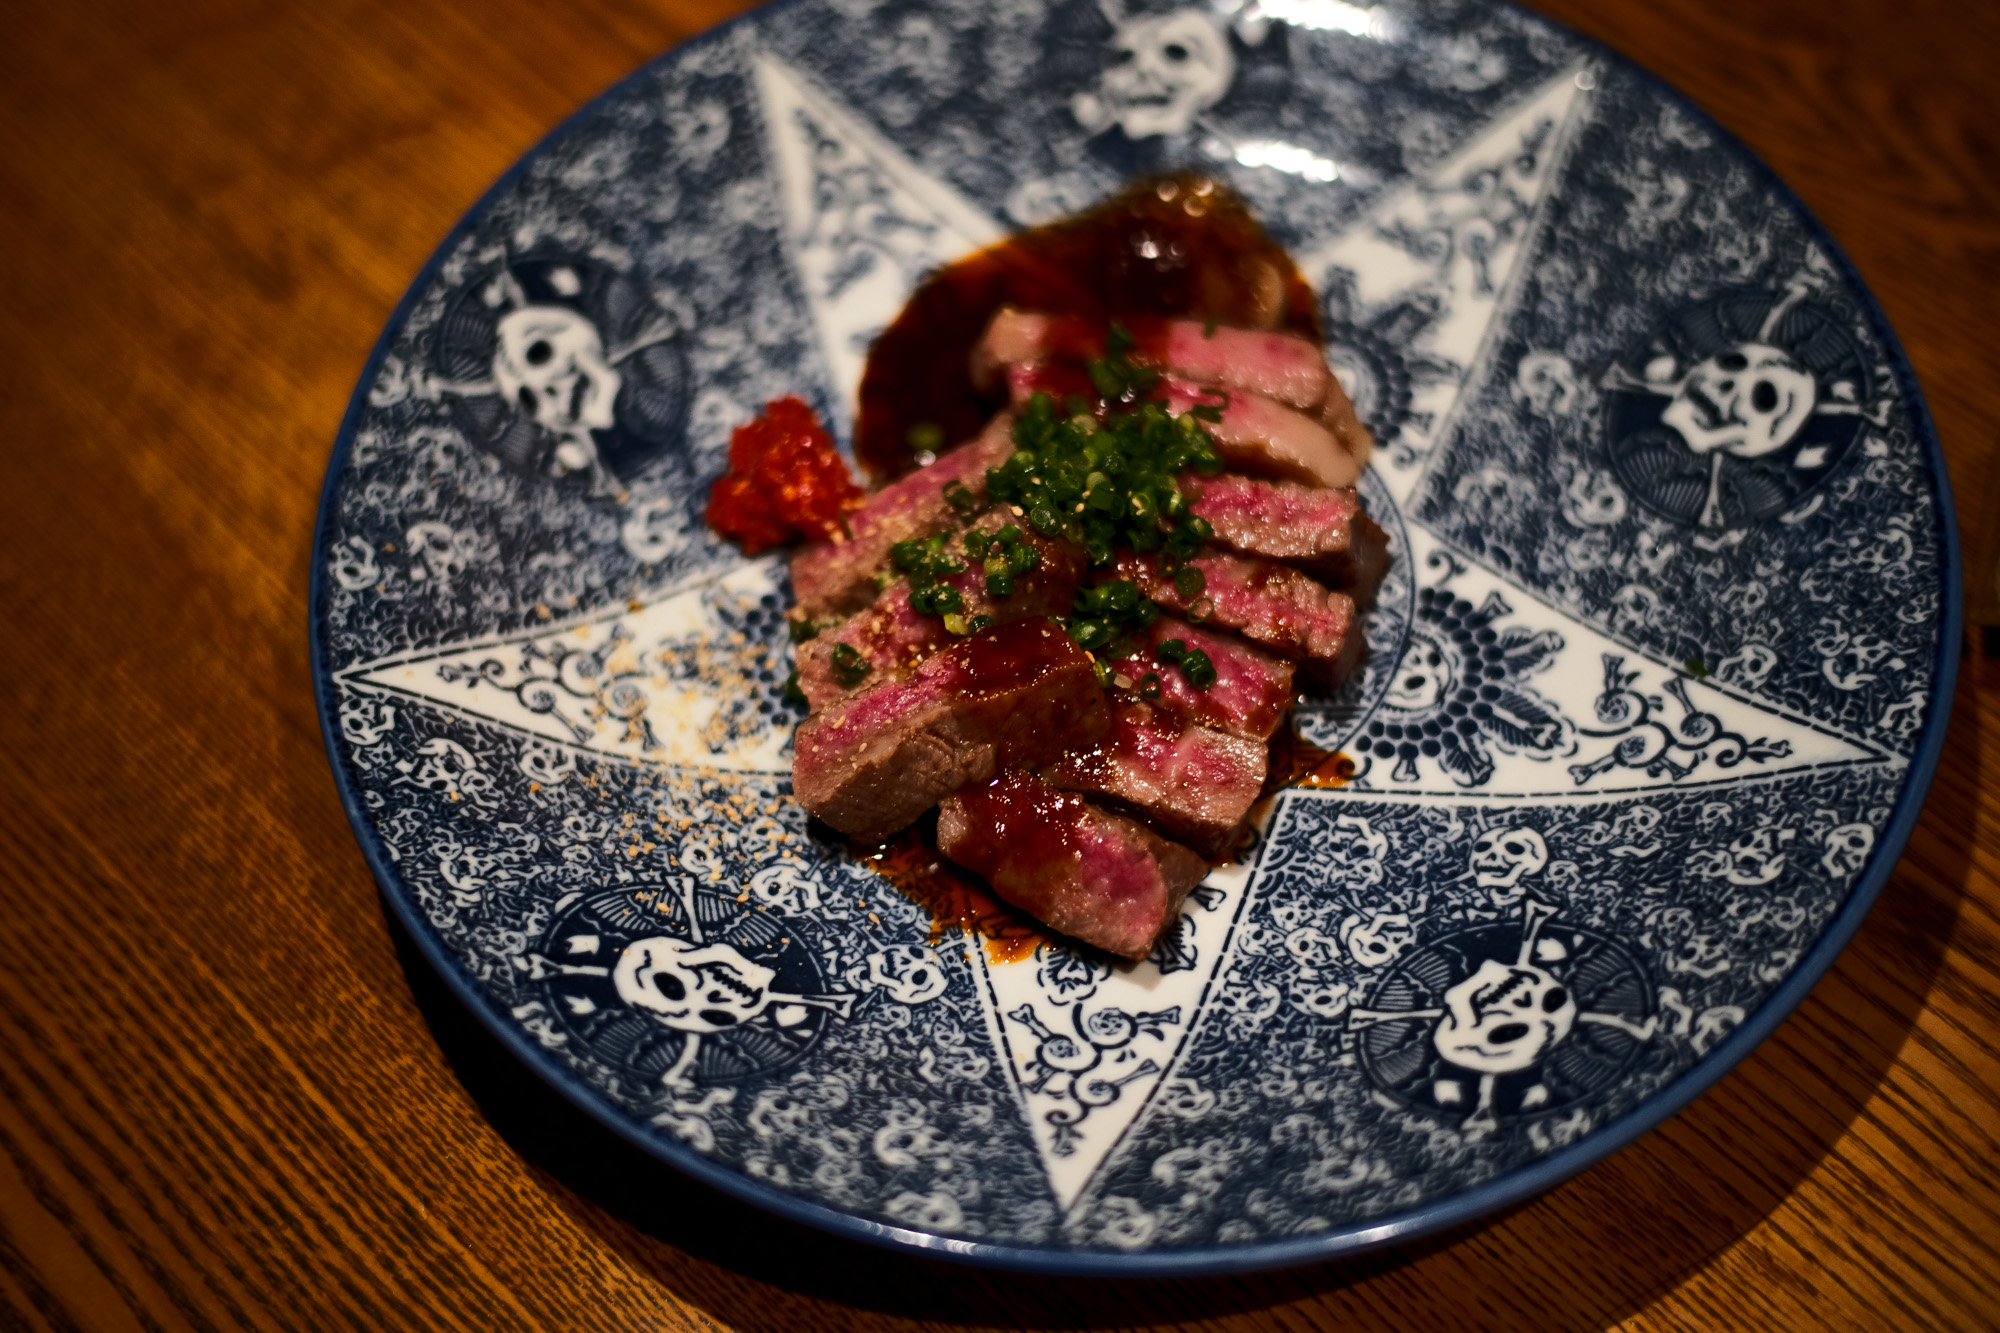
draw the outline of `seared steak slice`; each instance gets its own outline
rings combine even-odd
[[[912,675],[923,661],[954,640],[940,616],[920,613],[910,605],[908,580],[899,579],[877,596],[872,606],[797,647],[794,654],[801,688],[813,713],[857,692]],[[962,537],[950,543],[949,552],[969,565],[967,571],[938,580],[959,590],[965,617],[989,615],[995,624],[1068,612],[1072,596],[1085,571],[1083,552],[1069,542],[1047,540],[1021,527],[1021,542],[1035,549],[1040,561],[1032,572],[1013,576],[1012,593],[1005,597],[989,596],[984,568],[964,554]],[[1011,522],[1011,515],[990,512],[969,530],[990,533]],[[834,654],[842,644],[858,653],[859,665],[850,657],[844,674]]]
[[[1255,393],[1310,413],[1320,411],[1331,393],[1346,399],[1319,349],[1304,339],[1285,334],[1150,317],[1128,317],[1118,321],[1134,338],[1126,356],[1132,362],[1203,386]],[[974,384],[986,393],[996,388],[1004,371],[1014,366],[1050,362],[1082,363],[1105,357],[1108,322],[1080,317],[1044,315],[1003,307],[993,318],[972,356]]]
[[[948,793],[1008,766],[1031,766],[1049,762],[1068,745],[1093,741],[1109,722],[1109,709],[1090,657],[1052,620],[1037,618],[989,628],[953,644],[923,662],[908,680],[886,682],[804,721],[794,736],[793,794],[807,810],[840,831],[864,842],[877,842],[907,825]]]
[[[1230,635],[1197,629],[1174,617],[1163,615],[1139,635],[1140,647],[1132,655],[1107,663],[1114,689],[1137,696],[1150,674],[1158,679],[1159,692],[1149,700],[1155,709],[1185,726],[1202,726],[1259,742],[1269,740],[1293,702],[1293,663],[1267,654]],[[1173,639],[1207,654],[1216,672],[1216,681],[1206,689],[1196,689],[1181,668],[1157,656],[1157,645]]]
[[[938,830],[939,849],[958,864],[984,877],[999,896],[1058,931],[1130,960],[1143,958],[1164,929],[1177,918],[1182,901],[1207,872],[1207,864],[1193,851],[1162,838],[1136,821],[1101,810],[1078,796],[1062,793],[1031,773],[1009,772],[990,782],[966,788],[941,803]]]
[[[1171,412],[1179,416],[1198,406],[1221,406],[1221,421],[1204,423],[1221,457],[1231,468],[1319,487],[1350,487],[1359,477],[1361,463],[1319,419],[1259,395],[1242,392],[1229,394],[1226,402],[1218,391],[1170,377],[1161,381],[1159,392]]]
[[[915,471],[874,493],[848,517],[849,537],[846,541],[814,543],[795,554],[791,566],[796,615],[812,618],[852,613],[868,606],[878,591],[872,576],[888,565],[890,548],[899,541],[928,536],[945,528],[959,515],[944,495],[949,483],[960,482],[978,504],[984,504],[986,470],[1005,460],[1013,451],[1011,417],[1002,412],[977,439],[942,454],[932,465]]]
[[[1319,421],[1354,460],[1358,467],[1366,467],[1371,458],[1374,445],[1372,432],[1358,416],[1351,400],[1338,381],[1334,380],[1326,399],[1317,415]]]
[[[1324,487],[1351,487],[1359,476],[1360,466],[1319,419],[1259,395],[1243,392],[1227,394],[1172,377],[1162,378],[1156,392],[1172,414],[1181,415],[1198,406],[1221,408],[1221,420],[1203,423],[1225,463],[1243,471]],[[1096,392],[1085,371],[1067,362],[1012,366],[1007,371],[1011,403],[1021,409],[1037,393],[1046,393],[1060,405],[1075,395],[1089,398]]]
[[[1117,806],[1127,807],[1160,832],[1211,857],[1223,854],[1236,839],[1244,817],[1261,792],[1268,766],[1268,744],[1197,726],[1184,728],[1167,714],[1144,703],[1128,703],[1118,709],[1109,731],[1093,745],[1073,747],[1040,774],[1053,786],[1111,799]]]
[[[1359,662],[1364,646],[1352,597],[1328,589],[1297,570],[1273,562],[1209,552],[1192,558],[1187,565],[1202,571],[1206,587],[1195,597],[1181,595],[1154,555],[1124,554],[1116,562],[1117,577],[1134,582],[1156,604],[1184,616],[1199,602],[1209,606],[1203,625],[1229,629],[1274,653],[1294,660],[1316,685],[1329,689],[1341,683]]]
[[[1294,564],[1333,588],[1347,590],[1363,606],[1371,601],[1390,562],[1386,534],[1367,516],[1356,490],[1312,487],[1226,475],[1206,479],[1189,471],[1177,479],[1193,513],[1213,525],[1215,543],[1240,553]]]

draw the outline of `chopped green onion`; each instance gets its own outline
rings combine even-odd
[[[1188,651],[1180,665],[1192,686],[1199,690],[1206,690],[1216,683],[1217,673],[1210,657],[1204,650],[1197,648]]]
[[[1183,566],[1174,573],[1173,582],[1176,593],[1183,599],[1191,599],[1199,597],[1205,589],[1205,576],[1202,570],[1193,566]]]
[[[949,585],[930,585],[912,589],[909,598],[910,605],[921,614],[938,615],[963,610],[963,598],[958,589]]]
[[[869,661],[850,644],[843,643],[835,646],[831,654],[832,671],[837,681],[844,687],[853,687],[868,675],[871,669]]]
[[[1115,635],[1114,627],[1100,620],[1072,619],[1067,626],[1068,632],[1075,643],[1087,651],[1093,651],[1108,644]]]
[[[1164,662],[1177,665],[1183,662],[1188,651],[1187,643],[1183,639],[1174,638],[1161,641],[1154,648],[1155,655]]]

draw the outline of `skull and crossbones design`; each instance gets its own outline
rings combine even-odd
[[[1188,7],[1161,14],[1126,16],[1107,6],[1104,13],[1114,28],[1097,88],[1077,94],[1071,105],[1078,122],[1093,133],[1116,125],[1131,139],[1186,133],[1200,115],[1225,96],[1236,74],[1236,64],[1226,32],[1206,10]]]
[[[678,324],[666,311],[652,306],[632,280],[585,260],[543,257],[507,261],[463,290],[439,326],[437,358],[445,374],[406,376],[401,391],[434,401],[451,399],[464,426],[504,462],[556,478],[581,476],[596,496],[618,495],[622,489],[604,455],[604,444],[622,439],[640,425],[657,426],[675,417],[683,368],[671,348],[641,357],[675,338]],[[635,397],[646,400],[633,411]]]
[[[1868,377],[1852,340],[1829,313],[1808,300],[1812,287],[1801,279],[1774,297],[1733,293],[1675,327],[1706,330],[1647,356],[1638,376],[1614,364],[1604,379],[1612,399],[1612,456],[1623,481],[1652,503],[1703,529],[1717,530],[1768,517],[1790,505],[1821,479],[1851,444],[1863,421],[1883,424],[1887,405],[1863,402]],[[1686,467],[1660,450],[1677,449]]]
[[[587,472],[598,462],[592,432],[614,426],[613,407],[623,379],[606,359],[600,333],[588,319],[567,307],[528,305],[509,311],[499,322],[491,374],[501,397],[515,403],[538,424],[558,439],[552,462],[562,473]]]
[[[1460,1131],[1477,1135],[1497,1128],[1501,1113],[1561,1110],[1556,1091],[1538,1072],[1583,1023],[1598,1029],[1599,1037],[1568,1059],[1563,1081],[1570,1101],[1609,1081],[1658,1027],[1651,987],[1622,948],[1588,930],[1552,928],[1557,908],[1527,896],[1516,919],[1473,928],[1415,951],[1377,985],[1370,1005],[1349,1009],[1348,1030],[1359,1033],[1362,1060],[1378,1083],[1397,1096],[1461,1118]],[[1497,830],[1487,857],[1494,875],[1526,876],[1530,849],[1520,830]],[[1510,837],[1519,843],[1519,854],[1500,869],[1500,850]]]
[[[1571,993],[1549,972],[1525,961],[1509,965],[1490,957],[1471,975],[1444,993],[1445,1008],[1431,1040],[1441,1056],[1452,1064],[1487,1075],[1517,1072],[1538,1063],[1569,1033],[1577,1018],[1577,1007]]]
[[[1702,456],[1724,453],[1740,458],[1759,458],[1781,449],[1795,438],[1817,405],[1818,391],[1813,377],[1780,348],[1754,342],[1735,345],[1700,362],[1680,379],[1660,419],[1679,433],[1692,451]]]
[[[793,1028],[806,1021],[809,1007],[827,1009],[845,1018],[851,1009],[853,996],[788,994],[775,989],[776,971],[749,959],[728,943],[699,944],[667,935],[635,940],[624,948],[610,974],[620,999],[667,1028],[687,1035],[681,1059],[662,1076],[662,1083],[681,1086],[704,1038],[767,1018],[778,1028]]]
[[[552,926],[545,944],[519,963],[529,980],[544,982],[554,1014],[574,1036],[669,1090],[690,1090],[704,1070],[711,1075],[753,1072],[773,1059],[804,1054],[831,1018],[848,1018],[856,996],[820,989],[818,969],[795,936],[796,927],[769,912],[749,912],[726,895],[695,886],[691,876],[676,887],[606,892],[576,905]],[[697,1062],[709,1045],[716,1049],[707,1061]]]

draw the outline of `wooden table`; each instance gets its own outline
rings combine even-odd
[[[337,804],[312,709],[304,630],[308,539],[328,446],[366,352],[412,274],[489,181],[580,102],[646,58],[735,11],[737,0],[251,2],[14,5],[0,51],[0,587],[7,631],[0,641],[0,852],[7,890],[0,969],[0,1310],[7,1328],[712,1329],[1012,1328],[1989,1327],[2000,1325],[2000,1187],[1996,1187],[2000,907],[2000,668],[1968,661],[1941,770],[1923,821],[1874,913],[1827,980],[1755,1056],[1668,1126],[1567,1185],[1484,1225],[1344,1265],[1227,1281],[1131,1286],[990,1276],[856,1248],[724,1203],[608,1139],[510,1063],[391,929]],[[1636,56],[1693,95],[1762,152],[1840,237],[1904,338],[1935,410],[1964,514],[1975,516],[2000,423],[2000,137],[1991,117],[2000,7],[1940,0],[1555,0],[1544,8]]]

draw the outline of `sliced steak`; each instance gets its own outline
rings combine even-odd
[[[1295,661],[1316,687],[1331,689],[1345,679],[1359,662],[1364,646],[1352,597],[1329,589],[1294,568],[1268,561],[1217,553],[1198,555],[1187,563],[1202,572],[1206,586],[1196,597],[1183,597],[1153,555],[1124,554],[1117,560],[1117,577],[1134,581],[1154,603],[1183,616],[1196,604],[1206,602],[1210,608],[1203,625],[1231,630],[1272,652]]]
[[[1259,742],[1268,741],[1293,703],[1293,664],[1243,643],[1233,635],[1199,630],[1174,617],[1162,616],[1138,636],[1142,644],[1135,654],[1107,663],[1114,689],[1137,698],[1149,674],[1157,678],[1160,690],[1148,702],[1184,726],[1202,726]],[[1205,690],[1192,686],[1183,670],[1156,655],[1157,644],[1178,639],[1188,649],[1200,649],[1208,655],[1216,672],[1216,681]]]
[[[1203,423],[1223,460],[1233,469],[1323,487],[1352,487],[1361,467],[1318,419],[1270,399],[1242,391],[1228,394],[1171,377],[1162,379],[1156,393],[1172,414],[1182,415],[1197,407],[1221,407],[1220,420]],[[1024,408],[1035,393],[1047,393],[1058,405],[1077,395],[1092,399],[1095,390],[1086,372],[1070,363],[1045,363],[1008,368],[1009,399],[1016,408]]]
[[[1242,392],[1229,394],[1226,401],[1218,391],[1171,377],[1162,380],[1158,391],[1172,413],[1179,416],[1198,406],[1221,406],[1221,421],[1204,423],[1223,459],[1232,469],[1322,487],[1352,487],[1360,475],[1360,462],[1316,416],[1310,416],[1260,395]]]
[[[801,805],[834,828],[864,842],[877,842],[907,825],[948,793],[1008,766],[1033,766],[1052,761],[1067,745],[1092,742],[1109,723],[1109,709],[1091,659],[1055,622],[1039,617],[990,628],[954,643],[926,660],[908,680],[886,682],[805,720],[795,733],[793,789]]]
[[[1188,471],[1177,480],[1181,491],[1189,499],[1191,512],[1213,525],[1215,542],[1236,552],[1294,564],[1329,586],[1350,592],[1361,606],[1370,603],[1390,563],[1386,533],[1367,516],[1357,492],[1351,488],[1321,488],[1227,475],[1207,479]]]
[[[908,679],[926,659],[954,640],[940,616],[920,613],[910,605],[908,580],[899,579],[877,596],[872,606],[797,647],[794,654],[801,688],[813,713],[854,694],[889,681]],[[962,534],[949,545],[950,553],[969,565],[965,572],[939,580],[959,590],[965,617],[989,615],[995,624],[1066,613],[1085,572],[1084,552],[1070,543],[1042,538],[1022,527],[1021,541],[1038,552],[1039,562],[1033,571],[1013,577],[1013,591],[1006,597],[989,596],[984,568],[965,555]],[[991,534],[1013,520],[1006,513],[988,513],[968,530]],[[842,644],[854,650],[860,660],[848,659],[844,673],[834,655]]]
[[[1317,414],[1320,422],[1355,461],[1357,467],[1365,468],[1372,457],[1374,442],[1371,430],[1359,417],[1350,398],[1336,378],[1332,383],[1325,402]]]
[[[1319,348],[1307,340],[1291,335],[1151,317],[1130,317],[1118,321],[1134,338],[1127,355],[1131,362],[1203,386],[1254,393],[1310,413],[1324,408],[1330,391],[1345,399]],[[1075,316],[1051,316],[1004,307],[996,313],[971,358],[974,383],[984,392],[991,392],[1009,367],[1052,362],[1080,364],[1105,357],[1108,323]]]
[[[1205,876],[1208,866],[1196,852],[1160,837],[1136,821],[1104,811],[1077,796],[1060,792],[1032,774],[1013,772],[959,792],[941,803],[938,830],[939,849],[958,864],[984,877],[999,896],[1058,931],[1126,959],[1143,959],[1163,930],[1177,918],[1186,894]]]
[[[954,480],[962,485],[983,505],[986,471],[1012,454],[1012,418],[1003,412],[974,440],[943,454],[934,462],[877,491],[848,517],[849,538],[845,541],[814,543],[795,554],[791,566],[796,614],[811,618],[848,614],[867,607],[878,591],[872,577],[887,565],[891,546],[902,540],[930,535],[945,528],[959,516],[944,494]]]
[[[1268,744],[1197,726],[1183,727],[1168,714],[1145,703],[1128,703],[1118,709],[1108,732],[1093,745],[1073,747],[1040,774],[1051,786],[1110,799],[1116,807],[1127,808],[1162,834],[1193,847],[1207,857],[1220,856],[1235,842],[1246,814],[1261,792],[1268,768]]]

